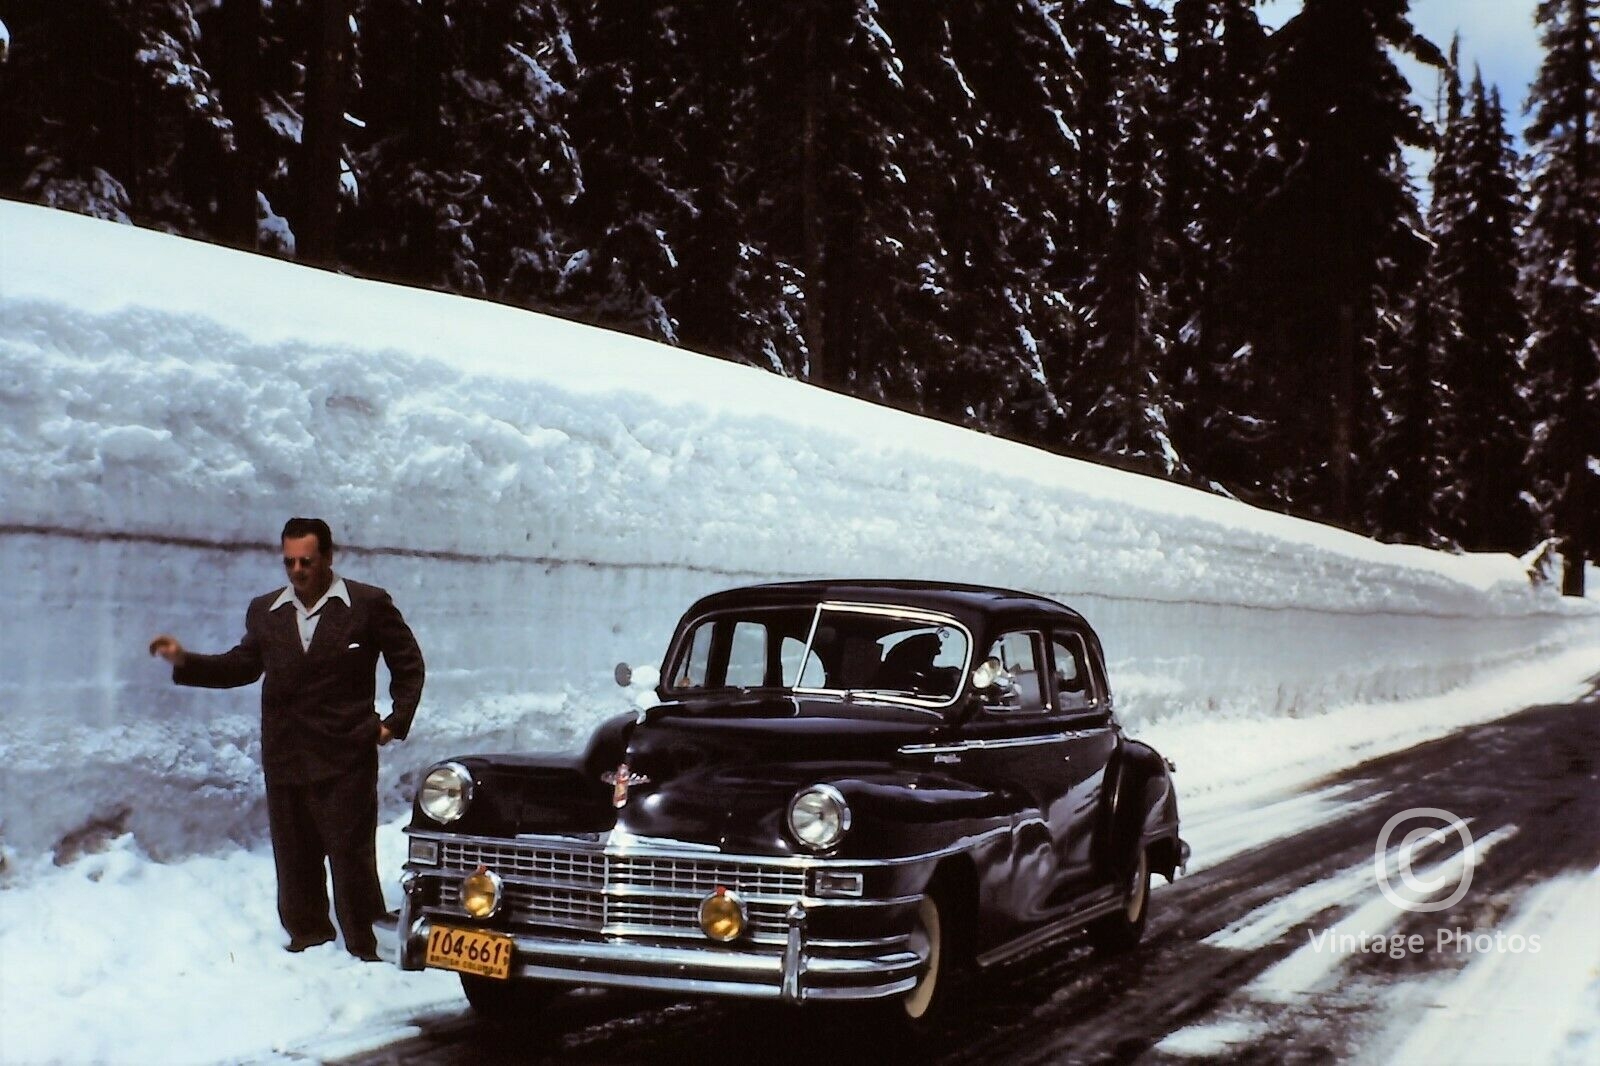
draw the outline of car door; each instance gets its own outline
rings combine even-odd
[[[1010,895],[1012,912],[1025,924],[1049,918],[1063,899],[1064,870],[1054,822],[1064,810],[1071,784],[1067,735],[1051,709],[1045,627],[1014,628],[998,635],[978,661],[990,657],[1000,659],[1003,669],[1000,681],[984,694],[982,705],[962,729],[960,745],[965,774],[1017,797],[1025,812],[1013,826],[1013,864],[1000,891]]]
[[[1094,862],[1101,853],[1097,837],[1108,830],[1103,808],[1108,798],[1108,770],[1119,741],[1111,718],[1109,697],[1085,636],[1072,628],[1051,629],[1049,644],[1050,717],[1062,734],[1067,779],[1065,793],[1050,816],[1064,878],[1072,887],[1087,891],[1103,879]]]

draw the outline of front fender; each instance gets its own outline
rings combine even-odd
[[[815,855],[797,843],[787,831],[787,811],[795,793],[813,783],[827,783],[840,791],[851,811],[851,828],[836,848],[821,855],[841,859],[886,860],[919,855],[943,849],[1011,821],[1013,798],[937,773],[887,771],[862,764],[794,765],[710,769],[638,789],[619,814],[619,825],[639,835],[713,844],[733,853]]]

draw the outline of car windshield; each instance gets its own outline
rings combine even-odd
[[[970,645],[966,629],[949,616],[890,606],[828,603],[814,606],[749,609],[717,613],[695,621],[679,651],[666,687],[677,692],[725,689],[772,688],[852,697],[863,696],[927,706],[945,706],[956,699],[968,661]]]

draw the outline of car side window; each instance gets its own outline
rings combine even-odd
[[[733,628],[726,678],[726,685],[740,687],[758,687],[764,684],[767,671],[767,627],[755,621],[739,620]]]
[[[1052,653],[1055,675],[1055,687],[1060,709],[1065,712],[1090,710],[1098,705],[1096,686],[1090,669],[1087,651],[1082,637],[1075,633],[1054,633],[1052,637]]]
[[[677,688],[687,688],[702,687],[706,685],[714,623],[708,619],[697,626],[691,636],[688,649],[682,657],[678,675],[673,681],[673,686]]]
[[[1015,631],[1001,636],[992,644],[985,657],[998,658],[1003,669],[995,684],[985,691],[985,703],[991,710],[1014,713],[1041,713],[1045,710],[1043,679],[1040,664],[1042,660],[1039,634],[1028,631]]]

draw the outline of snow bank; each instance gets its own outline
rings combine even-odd
[[[17,609],[0,614],[0,644],[11,652],[0,678],[0,843],[17,858],[80,850],[128,832],[155,858],[211,849],[262,830],[255,693],[176,690],[143,645],[164,630],[198,650],[222,650],[239,637],[247,598],[280,584],[274,535],[288,514],[323,514],[335,527],[342,573],[390,588],[429,658],[429,682],[411,741],[385,752],[384,779],[393,800],[419,765],[455,749],[566,746],[627,701],[609,680],[615,661],[655,662],[679,611],[698,594],[747,581],[827,575],[880,575],[991,582],[1040,591],[1078,606],[1104,636],[1123,717],[1137,726],[1231,718],[1316,716],[1337,705],[1438,695],[1522,661],[1600,639],[1596,609],[1531,588],[1511,557],[1456,557],[1386,545],[1166,484],[987,438],[683,351],[503,307],[357,280],[28,206],[0,203],[0,590]]]

